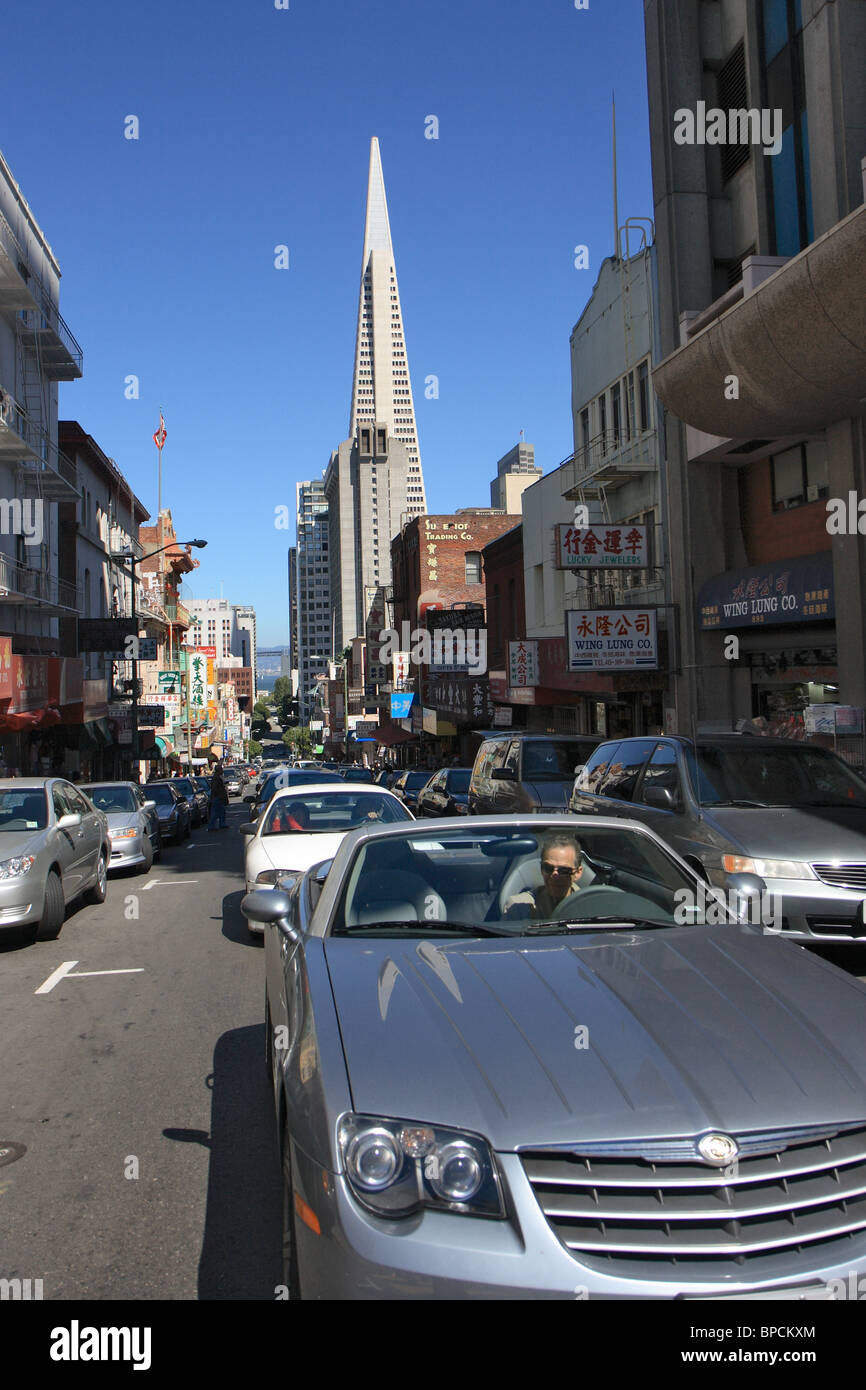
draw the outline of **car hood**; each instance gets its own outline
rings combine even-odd
[[[560,808],[569,809],[569,800],[574,786],[574,777],[561,781],[553,779],[549,780],[528,781],[523,784],[528,791],[536,798],[539,806],[546,808]]]
[[[139,822],[137,812],[104,812],[110,829],[138,828]]]
[[[703,807],[704,815],[726,839],[741,847],[748,856],[818,862],[829,860],[866,860],[866,809],[842,807],[811,808],[774,807],[762,808],[724,807]]]
[[[257,840],[250,840],[251,852],[261,863],[256,862],[256,873],[268,867],[280,870],[304,870],[321,861],[332,858],[347,831],[332,833],[303,834],[296,832],[283,835],[270,835]]]
[[[0,862],[26,852],[36,854],[45,842],[48,833],[47,829],[35,830],[0,832]],[[56,832],[62,835],[63,831]]]
[[[355,1111],[465,1128],[483,1134],[498,1149],[579,1141],[686,1136],[710,1130],[740,1132],[859,1120],[866,1115],[866,987],[795,945],[740,928],[681,928],[642,933],[595,933],[581,939],[550,937],[516,943],[328,938],[326,948]]]

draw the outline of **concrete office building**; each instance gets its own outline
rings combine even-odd
[[[255,676],[257,660],[256,615],[254,607],[246,605],[234,605],[235,633],[233,654],[241,657],[244,666],[250,668],[253,673],[253,699],[257,694]]]
[[[295,606],[292,618],[292,632],[297,641],[298,694],[302,723],[309,718],[315,690],[315,679],[331,655],[331,608],[329,566],[329,511],[322,479],[298,483],[296,487],[297,520]]]
[[[866,145],[866,7],[861,0],[716,0],[645,0],[645,14],[662,353],[652,381],[666,414],[673,596],[681,611],[681,639],[669,721],[687,732],[696,718],[720,726],[759,714],[792,735],[803,731],[807,706],[828,702],[866,706],[866,552],[860,535],[828,531],[828,503],[866,496],[866,447],[863,415],[866,374],[866,218],[863,165]],[[709,143],[703,117],[721,111],[723,144]]]
[[[249,606],[232,604],[226,599],[208,599],[200,600],[188,599],[185,604],[191,619],[188,640],[191,644],[216,648],[216,661],[220,662],[229,657],[240,657],[241,665],[255,671],[256,652],[255,633],[255,610]]]
[[[490,504],[492,509],[499,510],[507,514],[520,514],[521,507],[520,500],[523,491],[542,476],[543,469],[534,462],[534,445],[521,442],[506,453],[497,463],[497,475],[490,484]]]
[[[349,436],[332,454],[325,475],[325,494],[329,508],[331,598],[334,612],[333,651],[338,653],[355,637],[365,634],[368,614],[381,605],[381,591],[390,584],[390,541],[408,519],[427,511],[405,338],[378,141],[374,137],[371,147]]]

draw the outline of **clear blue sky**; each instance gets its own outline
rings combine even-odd
[[[487,504],[494,464],[524,430],[546,472],[571,451],[569,335],[612,248],[610,101],[616,87],[621,217],[652,214],[642,0],[592,0],[582,12],[569,0],[295,0],[284,11],[269,0],[90,0],[76,5],[30,0],[3,13],[3,46],[12,63],[0,100],[0,145],[62,267],[61,310],[85,351],[85,377],[61,388],[61,417],[76,418],[118,464],[152,514],[156,513],[156,451],[151,438],[162,405],[167,423],[163,491],[181,539],[200,535],[210,542],[186,591],[256,605],[260,645],[287,641],[286,554],[295,532],[274,528],[275,507],[293,506],[295,481],[318,476],[347,432],[370,136],[380,139],[430,511]],[[430,373],[440,377],[440,399],[425,400],[423,382]],[[573,247],[588,244],[591,269],[575,270]],[[141,121],[138,141],[124,139],[124,118],[132,113]],[[140,377],[140,399],[124,399],[124,378]],[[290,269],[274,269],[276,245],[289,246]],[[439,140],[424,139],[425,116],[439,117]]]

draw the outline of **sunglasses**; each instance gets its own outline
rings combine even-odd
[[[579,872],[580,865],[572,867],[562,866],[555,866],[542,860],[541,865],[542,871],[550,876],[563,877],[569,877]]]

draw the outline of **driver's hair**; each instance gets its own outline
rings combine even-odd
[[[575,836],[566,831],[548,831],[541,839],[539,847],[540,858],[544,859],[545,854],[550,850],[560,848],[568,848],[573,850],[575,854],[575,867],[579,867],[582,861],[582,847]]]

